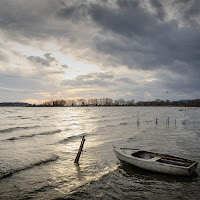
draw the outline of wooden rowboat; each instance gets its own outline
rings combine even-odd
[[[162,154],[151,152],[140,150],[136,150],[128,148],[118,148],[114,147],[114,152],[116,156],[119,160],[130,164],[143,169],[161,173],[163,173],[175,175],[181,175],[188,176],[196,172],[196,167],[197,169],[198,162],[178,157]]]

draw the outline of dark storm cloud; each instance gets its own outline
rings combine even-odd
[[[91,4],[89,12],[93,20],[99,25],[106,31],[113,31],[113,32],[121,34],[127,37],[143,35],[143,34],[147,34],[148,28],[152,31],[154,31],[151,27],[151,26],[155,26],[155,23],[151,16],[143,9],[139,7],[124,7],[120,9],[114,9],[95,4]]]
[[[54,23],[55,14],[57,9],[61,9],[61,7],[65,5],[61,0],[56,1],[50,0],[42,0],[44,1],[37,0],[31,1],[21,0],[17,1],[9,0],[0,0],[0,28],[8,34],[7,37],[10,37],[10,39],[14,39],[19,41],[24,38],[30,39],[20,41],[25,43],[32,42],[29,40],[35,38],[40,39],[46,39],[52,36],[59,36],[66,32],[66,29],[63,28],[63,23],[60,27],[60,24]]]
[[[156,13],[158,18],[161,20],[163,20],[165,17],[165,11],[163,6],[160,0],[150,0],[151,5],[156,9]]]
[[[79,20],[83,18],[81,17],[86,17],[88,14],[88,6],[84,4],[79,4],[81,5],[76,4],[78,5],[74,5],[69,7],[62,8],[59,10],[58,10],[56,14],[58,17],[72,19],[72,20],[75,19],[79,19]]]
[[[53,61],[57,61],[56,60],[55,58],[51,56],[51,53],[48,53],[44,54],[44,59],[43,57],[35,56],[30,56],[26,58],[34,63],[38,63],[45,66],[51,66],[51,64]]]
[[[187,24],[189,26],[199,26],[200,8],[200,1],[198,0],[174,0],[173,5],[181,12],[178,12],[178,15],[182,18],[183,22]]]
[[[181,4],[183,4],[191,2],[191,0],[174,0],[174,3]]]
[[[130,7],[128,8],[133,7],[137,7],[139,5],[140,1],[138,0],[117,0],[117,2],[118,6],[123,8],[124,7]]]
[[[200,12],[200,4],[199,0],[174,0],[174,2],[175,4],[184,5],[185,9],[186,7],[186,12],[182,13],[183,14],[189,18],[191,17],[200,15],[199,10]]]
[[[27,3],[13,1],[9,1],[2,0],[0,8],[0,14],[1,18],[0,23],[0,27],[6,26],[6,28],[18,29],[26,35],[45,37],[53,36],[55,37],[66,33],[68,38],[74,38],[73,43],[77,42],[76,46],[80,48],[86,48],[82,42],[80,47],[77,38],[81,39],[82,35],[81,31],[74,34],[73,29],[67,22],[76,20],[83,23],[89,20],[88,17],[102,30],[104,31],[105,35],[100,34],[95,29],[94,24],[90,23],[90,30],[86,25],[84,32],[95,30],[92,36],[90,32],[87,34],[91,36],[88,40],[91,40],[89,48],[92,52],[110,56],[114,67],[116,64],[127,65],[130,69],[135,68],[144,69],[169,68],[173,68],[174,61],[178,60],[190,64],[193,69],[199,63],[200,35],[199,26],[191,27],[179,27],[176,19],[169,21],[165,21],[159,22],[165,18],[165,14],[163,1],[155,0],[149,0],[150,4],[156,11],[156,15],[152,14],[147,8],[141,5],[143,1],[131,0],[117,0],[115,4],[119,7],[113,7],[108,4],[104,3],[99,4],[86,1],[84,3],[76,1],[70,3],[63,1],[45,1],[40,5],[40,1],[29,2]],[[193,0],[184,2],[186,8],[184,14],[186,19],[198,15],[200,7],[199,1]],[[49,62],[46,58],[30,56],[29,60],[40,63],[49,67]],[[181,10],[179,6],[181,1],[174,0],[174,5],[176,5],[177,13],[181,15]],[[56,19],[58,23],[52,23],[51,19]]]
[[[193,77],[191,73],[185,73],[185,66],[191,71],[199,75],[200,75],[200,26],[179,27],[178,22],[175,20],[159,22],[158,17],[153,15],[143,8],[138,6],[124,7],[119,9],[105,8],[99,5],[91,5],[90,10],[90,14],[93,20],[105,31],[113,32],[115,34],[115,38],[109,39],[100,39],[96,41],[96,46],[99,51],[112,55],[118,63],[127,65],[131,69],[139,69],[148,70],[165,69],[165,72],[170,71],[182,75],[182,79],[190,81],[185,81],[183,89],[187,87],[200,88],[200,79],[194,79],[197,81],[193,81]],[[159,1],[151,1],[152,5],[164,13],[162,5]],[[174,85],[179,85],[183,84],[181,79],[176,79],[177,83],[174,80]],[[167,84],[168,79],[166,79],[165,87],[172,87],[172,84]],[[164,74],[161,78],[165,80]],[[181,89],[179,86],[177,89]]]

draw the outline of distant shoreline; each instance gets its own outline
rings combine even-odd
[[[58,107],[67,108],[74,108],[72,107],[77,108],[92,107],[184,107],[182,108],[187,107],[200,107],[200,106],[190,106],[184,105],[186,106],[182,105],[179,106],[175,105],[158,105],[152,106],[154,105],[149,106],[139,105],[118,105],[102,106],[46,106],[38,105],[22,106],[1,106],[0,104],[0,107],[17,107],[32,108],[32,107],[37,108],[37,107],[48,108]]]
[[[116,102],[102,103],[85,103],[79,104],[72,102],[70,104],[63,100],[59,101],[59,100],[52,101],[51,104],[43,103],[45,104],[32,104],[21,102],[4,102],[0,103],[0,107],[200,107],[200,99],[196,99],[192,100],[188,100],[172,101],[167,100],[167,101],[160,100],[150,101],[137,101],[137,103],[131,103],[127,101],[126,103],[126,101],[115,103]]]

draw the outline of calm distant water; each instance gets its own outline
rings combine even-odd
[[[154,173],[135,168],[130,165],[121,163],[117,160],[113,152],[112,145],[130,147],[175,155],[195,160],[200,161],[200,109],[194,108],[128,107],[81,107],[41,108],[0,107],[0,199],[115,199],[200,199],[200,165],[197,169],[197,175],[190,177],[179,177]],[[83,155],[82,154],[78,165],[74,164],[74,160],[76,156],[81,140],[83,133],[86,137]],[[138,115],[140,119],[140,126],[137,125],[137,119]],[[165,122],[169,116],[169,127]],[[156,116],[158,120],[157,126],[155,122]]]

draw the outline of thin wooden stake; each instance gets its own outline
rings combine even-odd
[[[78,152],[75,160],[74,163],[78,163],[80,158],[81,153],[84,145],[85,139],[84,137],[86,136],[83,136],[82,139],[79,149],[79,151]]]
[[[138,110],[137,121],[137,126],[140,126],[140,117],[139,112]]]

